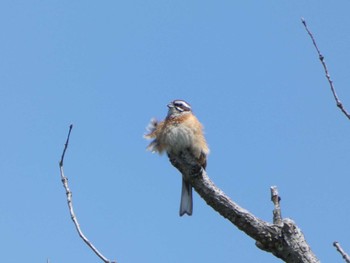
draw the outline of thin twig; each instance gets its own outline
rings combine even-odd
[[[283,225],[282,220],[281,210],[280,205],[280,201],[281,199],[278,192],[277,186],[273,186],[270,188],[271,192],[271,199],[274,205],[273,216],[273,223],[279,226],[281,226]]]
[[[350,259],[349,255],[345,252],[337,241],[336,240],[333,244],[333,246],[335,246],[337,250],[342,256],[344,260],[348,263],[350,263]]]
[[[72,221],[73,221],[77,231],[79,235],[83,240],[93,251],[96,255],[106,263],[116,263],[116,261],[111,261],[109,260],[100,253],[97,249],[87,238],[83,233],[81,229],[73,208],[72,197],[72,193],[70,189],[69,188],[68,182],[68,178],[64,176],[63,164],[66,151],[68,147],[70,136],[73,126],[74,125],[70,125],[69,130],[63,152],[59,163],[61,179],[62,182],[66,192],[68,206]]]
[[[322,55],[314,37],[312,33],[307,26],[306,22],[304,18],[300,19],[312,41],[313,45],[315,48],[317,52],[322,65],[324,69],[325,75],[328,81],[333,95],[336,102],[337,107],[343,112],[348,119],[350,119],[350,115],[344,107],[338,96],[334,87],[333,82],[328,71],[327,65],[326,65],[324,56]]]
[[[60,168],[62,167],[63,169],[63,163],[66,151],[68,147],[70,136],[73,126],[72,123],[69,127],[69,131],[67,137],[66,142],[64,146],[64,149],[62,154],[61,159],[59,163]]]

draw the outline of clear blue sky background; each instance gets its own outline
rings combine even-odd
[[[206,134],[211,150],[208,162],[208,173],[212,180],[235,201],[261,219],[272,222],[272,206],[269,187],[277,184],[282,198],[282,216],[292,218],[303,231],[314,252],[324,262],[344,262],[331,244],[337,239],[350,253],[349,173],[350,123],[336,107],[316,53],[300,21],[304,16],[315,35],[328,64],[339,95],[350,110],[350,16],[350,2],[346,0],[333,2],[322,0],[294,1],[34,1],[4,1],[0,2],[0,71],[1,159],[0,244],[2,249],[0,262],[53,262],[100,262],[79,238],[69,217],[64,190],[60,181],[58,163],[70,123],[74,124],[71,143],[66,156],[65,169],[72,191],[77,216],[86,235],[109,258],[124,262],[203,262],[281,262],[271,255],[257,249],[251,239],[217,214],[195,194],[193,216],[180,218],[178,214],[181,180],[178,171],[172,167],[165,156],[160,157],[144,151],[147,143],[142,136],[151,117],[164,118],[168,101],[180,98],[190,102],[196,114],[205,126]]]

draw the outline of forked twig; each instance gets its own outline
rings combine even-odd
[[[116,263],[116,261],[111,261],[109,260],[100,253],[97,249],[87,238],[83,233],[81,229],[73,208],[72,197],[72,193],[69,187],[68,182],[68,178],[64,176],[63,164],[66,151],[68,147],[70,136],[73,126],[74,125],[70,125],[69,130],[66,141],[61,158],[60,162],[59,163],[61,179],[62,182],[66,192],[67,200],[68,205],[71,218],[79,235],[82,239],[93,251],[96,255],[106,263]]]
[[[336,240],[333,244],[336,248],[338,252],[342,255],[343,259],[348,263],[350,263],[350,259],[349,255],[345,252],[337,241]]]
[[[338,96],[334,87],[333,82],[328,71],[327,65],[326,65],[324,57],[321,53],[320,50],[312,33],[307,26],[306,22],[304,18],[301,19],[303,26],[304,24],[305,29],[310,37],[317,52],[322,65],[324,69],[325,75],[328,81],[333,95],[336,102],[337,107],[343,112],[348,119],[350,119],[350,115],[344,107]]]

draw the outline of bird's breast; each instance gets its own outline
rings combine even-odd
[[[194,135],[192,129],[188,127],[181,125],[171,125],[164,134],[164,142],[168,151],[177,152],[178,152],[184,149],[191,147],[193,143]]]

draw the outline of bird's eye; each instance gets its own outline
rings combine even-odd
[[[182,106],[185,104],[181,101],[174,101],[174,105],[177,106]]]

